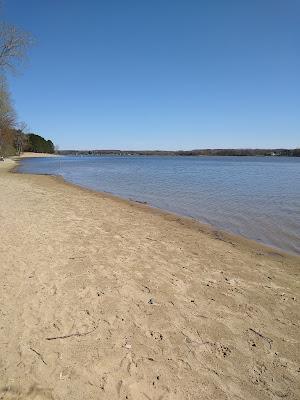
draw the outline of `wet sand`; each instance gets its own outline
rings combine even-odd
[[[111,196],[79,188],[54,177],[11,173],[12,161],[0,163],[0,218],[1,223],[0,264],[0,399],[177,399],[296,399],[300,397],[299,281],[300,259],[250,241],[211,229],[194,221]]]

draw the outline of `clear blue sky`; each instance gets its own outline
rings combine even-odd
[[[31,130],[53,140],[62,150],[67,148],[174,149],[245,147],[300,147],[300,0],[294,0],[134,0],[5,0],[4,5],[4,16],[6,20],[32,32],[38,42],[30,52],[30,60],[20,76],[10,78],[11,88],[19,118],[27,122]]]

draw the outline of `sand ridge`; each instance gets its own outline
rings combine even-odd
[[[1,288],[0,295],[0,398],[11,399],[176,399],[296,399],[300,397],[299,294],[300,258],[286,255],[251,242],[211,230],[186,219],[69,185],[55,177],[14,174],[9,171],[14,162],[0,163],[0,216],[1,220],[0,265]]]

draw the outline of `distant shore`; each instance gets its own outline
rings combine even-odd
[[[80,188],[55,177],[47,176],[12,174],[10,170],[17,164],[11,160],[0,164],[0,191],[2,239],[0,245],[2,255],[0,274],[2,288],[0,297],[2,318],[0,349],[2,366],[0,373],[0,383],[14,393],[27,394],[31,389],[44,398],[98,399],[99,395],[106,399],[128,398],[205,399],[241,398],[246,399],[266,399],[269,395],[295,399],[299,394],[297,383],[300,357],[299,346],[299,285],[300,257],[292,256],[248,240],[211,229],[197,222],[126,200]]]
[[[58,153],[62,155],[73,155],[78,156],[82,155],[99,156],[111,155],[126,156],[201,156],[237,156],[244,157],[242,156],[279,157],[300,157],[300,148],[296,149],[207,149],[185,150],[170,151],[166,150],[112,150],[104,149],[96,150],[98,149],[90,150],[60,150]]]

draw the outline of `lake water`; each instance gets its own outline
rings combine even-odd
[[[137,157],[105,156],[101,157],[71,157],[23,159],[19,171],[26,173],[61,175],[65,180],[94,190],[108,192],[129,199],[144,201],[153,206],[196,219],[222,229],[292,252],[300,254],[300,158],[270,157],[177,157],[141,156]]]

